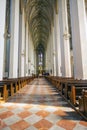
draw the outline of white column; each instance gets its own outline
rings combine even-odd
[[[87,79],[87,36],[86,23],[86,19],[85,4],[85,0],[70,0],[70,7],[71,21],[72,37],[73,50],[74,64],[74,74],[75,78],[83,79]]]
[[[33,59],[32,54],[31,43],[32,45],[31,36],[30,38],[30,52],[29,50],[30,54],[29,52],[30,60],[30,75],[32,75],[32,57]]]
[[[52,59],[51,54],[51,44],[50,39],[51,35],[49,38],[49,42],[47,43],[48,45],[48,66],[49,74],[51,74],[51,65],[52,67],[51,61],[51,57]]]
[[[57,45],[58,47],[57,42],[57,36],[58,38],[57,33],[57,25],[56,12],[54,10],[54,36],[55,40],[54,38],[55,42],[54,40],[55,44],[54,43],[55,49],[54,51],[55,55],[55,72],[56,70],[55,74],[57,77],[58,73],[58,54]]]
[[[21,77],[25,76],[25,18],[24,9],[23,7],[22,14],[22,38],[21,51]]]
[[[34,48],[32,40],[30,34],[29,36],[29,55],[28,53],[29,57],[29,60],[28,58],[29,62],[29,66],[30,74],[31,76],[34,71]]]
[[[50,65],[51,67],[50,60],[51,60],[50,57],[50,51],[51,53],[50,46],[50,41],[48,41],[46,51],[46,68],[47,72],[51,73],[50,72]],[[49,40],[50,40],[50,39],[49,38]]]
[[[70,55],[70,47],[69,38],[68,25],[67,10],[67,0],[58,0],[58,3],[59,7],[58,5],[59,9],[59,17],[60,31],[60,38],[61,52],[61,66],[62,76],[69,77],[71,77],[71,70]]]
[[[26,76],[28,76],[28,21],[26,24]]]
[[[50,35],[49,38],[48,47],[49,53],[49,57],[48,61],[49,65],[49,74],[51,75],[52,66],[51,61],[51,57],[52,59],[51,55],[52,51],[51,53],[51,39],[50,41],[51,37]]]
[[[12,23],[11,28],[11,40],[10,51],[11,49],[10,54],[10,69],[9,67],[10,70],[9,77],[14,78],[18,77],[18,51],[19,37],[19,0],[12,1],[12,2],[11,6],[12,4],[11,8],[12,14],[11,13],[12,18],[11,25]]]
[[[56,14],[56,13],[55,11],[54,20],[55,34],[55,52],[57,53],[55,53],[56,67],[56,76],[61,76],[61,56],[60,43],[60,30],[59,21],[59,17],[58,16],[60,15]]]
[[[4,35],[5,31],[4,33],[5,29],[5,23],[6,9],[6,0],[0,0],[0,19],[1,17],[0,24],[0,80],[3,79],[3,75],[4,65]]]
[[[56,42],[55,44],[56,41],[55,36],[55,27],[53,25],[52,30],[52,47],[53,59],[53,75],[56,76],[56,57],[55,46]]]
[[[49,40],[49,46],[50,54],[49,52],[50,56],[49,62],[50,66],[50,74],[53,75],[53,54],[52,50],[53,52],[52,48],[53,50],[52,45],[52,33],[50,33]]]
[[[36,74],[36,49],[34,47],[34,74]]]
[[[45,59],[45,70],[47,70],[47,50],[46,48]]]
[[[14,24],[15,22],[14,29],[14,48],[13,61],[13,76],[14,78],[18,77],[18,51],[19,37],[19,0],[15,0],[15,17]]]
[[[61,54],[60,41],[60,31],[59,18],[59,14],[56,14],[55,18],[56,16],[56,41],[57,39],[56,48],[56,72],[57,70],[56,74],[57,72],[57,76],[61,76]]]
[[[31,51],[30,55],[31,59],[31,76],[34,72],[34,48],[33,43],[31,38]]]
[[[28,45],[28,74],[30,77],[30,70],[31,66],[30,53],[30,41],[31,43],[30,38],[30,32],[28,35],[28,42],[29,40]]]
[[[19,64],[18,62],[19,68],[19,75],[17,76],[21,77],[21,50],[22,46],[21,48],[22,44],[22,14],[20,14],[19,19],[19,50],[18,48],[19,54],[19,61],[18,59]]]
[[[51,31],[50,36],[50,49],[51,61],[51,74],[54,75],[54,68],[53,55],[53,35]]]
[[[87,29],[87,0],[85,3],[86,8],[85,6],[86,10],[86,31]]]

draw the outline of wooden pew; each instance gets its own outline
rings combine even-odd
[[[47,79],[55,86],[57,87],[55,88],[59,89],[57,90],[61,92],[60,93],[66,97],[68,99],[70,99],[70,102],[75,105],[76,105],[76,99],[77,99],[80,94],[81,96],[81,93],[82,89],[86,89],[87,87],[87,80],[83,80],[73,79],[73,76],[72,78],[68,77],[62,77],[64,78],[60,77],[52,77],[54,76],[50,77],[48,75]]]
[[[50,82],[55,86],[56,86],[57,89],[61,91],[62,91],[63,85],[63,83],[66,84],[64,83],[69,81],[67,80],[73,80],[73,77],[65,77],[51,76],[46,76],[46,79]]]
[[[75,86],[73,86],[72,85],[71,90],[69,94],[70,100],[70,101],[73,105],[77,106],[79,101],[79,96],[82,95],[82,90],[84,90],[82,89],[87,90],[87,83],[85,87],[85,84],[84,86],[80,86],[81,84],[79,86],[79,84]]]
[[[83,117],[87,117],[87,80],[81,80],[70,78],[51,77],[47,77],[47,81],[48,79],[50,83],[51,82],[57,89],[67,100],[67,102],[68,100],[70,104],[72,104],[76,111],[77,110],[78,112],[78,106],[79,108],[79,112],[82,116],[83,114]]]
[[[6,101],[8,97],[9,93],[9,91],[7,87],[7,83],[5,82],[0,82],[0,98],[2,101]],[[12,89],[11,88],[11,90],[12,90]]]
[[[70,93],[73,86],[78,87],[87,87],[87,80],[79,80],[76,79],[72,80],[62,81],[61,85],[62,83],[61,87],[60,85],[62,94],[64,94],[64,95],[68,100],[69,96],[69,92]]]
[[[27,84],[35,78],[33,77],[22,77],[18,78],[15,78],[5,79],[1,81],[0,82],[0,101],[6,101],[7,100],[9,96],[13,96],[15,92],[16,93],[18,91]]]
[[[2,85],[4,86],[0,87],[0,99],[1,101],[5,101],[8,97],[8,93],[7,86],[6,85]]]
[[[80,95],[79,98],[79,111],[87,115],[87,90],[83,90],[82,93],[81,97]]]
[[[7,100],[9,96],[13,96],[16,91],[16,86],[17,88],[16,84],[17,80],[16,82],[13,80],[5,80],[7,81],[4,80],[2,81],[0,81],[0,93],[1,97],[0,98],[5,101]]]

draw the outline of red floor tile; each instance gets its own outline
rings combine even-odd
[[[7,126],[2,120],[1,118],[0,121],[0,130],[1,130],[5,127]]]
[[[57,124],[59,126],[66,129],[67,130],[73,130],[73,129],[76,125],[76,123],[72,121],[63,119],[63,120],[58,121]]]
[[[0,114],[0,119],[4,119],[9,117],[13,115],[13,113],[9,111],[5,112],[4,112]]]
[[[79,124],[80,124],[87,127],[87,121],[80,121]]]
[[[54,112],[55,115],[62,116],[66,116],[67,114],[67,113],[61,110],[58,110]]]
[[[36,115],[44,117],[48,116],[50,113],[46,111],[42,110],[38,112],[37,111]]]
[[[26,105],[22,108],[29,109],[33,107],[34,106],[30,105]]]
[[[26,122],[22,120],[23,121],[20,121],[10,126],[11,130],[23,130],[30,126],[29,123]]]
[[[25,118],[31,115],[33,113],[31,113],[27,111],[24,111],[18,114],[18,116],[22,118]]]
[[[51,128],[53,124],[50,122],[44,119],[41,120],[35,124],[34,125],[37,129],[42,130],[48,129]]]

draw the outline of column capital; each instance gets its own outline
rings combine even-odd
[[[70,33],[69,35],[68,31],[65,31],[63,35],[64,39],[67,40],[70,38]]]
[[[21,54],[21,56],[24,56],[25,58],[26,55],[24,50]]]
[[[64,33],[63,36],[65,40],[68,40],[70,38],[70,34],[68,33]]]

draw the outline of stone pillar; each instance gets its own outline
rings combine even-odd
[[[31,38],[31,51],[30,55],[31,59],[31,76],[34,72],[34,46]]]
[[[70,46],[69,39],[68,24],[67,9],[67,0],[58,0],[58,3],[59,7],[58,5],[59,9],[59,18],[60,32],[60,38],[61,52],[61,66],[62,76],[65,77],[71,77],[71,70],[70,55]]]
[[[10,66],[9,71],[10,69],[9,77],[12,78],[17,78],[18,76],[18,51],[19,37],[19,0],[14,0],[16,1],[12,1],[11,6],[11,18],[12,16],[11,21],[12,19],[11,24],[11,38],[10,53]]]
[[[29,50],[30,54],[29,52],[30,58],[30,75],[32,75],[32,57],[33,59],[32,52],[32,48],[31,43],[32,45],[31,36],[30,39],[30,52]]]
[[[52,32],[52,46],[53,58],[53,75],[56,76],[56,52],[55,50],[56,46],[55,48],[56,43],[55,34],[56,36],[55,31],[55,27],[53,25]]]
[[[50,58],[51,70],[51,75],[54,75],[54,70],[53,57],[53,35],[51,30],[50,37],[50,42],[49,40],[50,44]]]
[[[5,24],[6,10],[6,0],[0,0],[0,19],[1,17],[0,24],[0,80],[3,79],[3,75],[4,65],[4,35],[5,31],[4,33],[5,29]]]
[[[87,79],[87,37],[86,22],[86,17],[85,4],[85,0],[70,0],[70,9],[71,21],[72,37],[73,52],[74,62],[74,77],[80,79]]]
[[[86,11],[86,31],[87,29],[87,1],[85,1]]]
[[[51,53],[51,34],[49,37],[48,47],[49,53],[49,57],[48,61],[49,65],[49,74],[51,75],[52,66],[51,61],[51,57],[52,59],[51,55],[52,51]]]
[[[49,51],[50,49],[49,53],[50,57],[49,58],[50,70],[50,75],[53,75],[53,58],[52,45],[52,33],[50,33],[49,40]]]
[[[49,40],[47,44],[46,53],[46,68],[47,72],[51,73],[50,72],[51,64],[50,62],[51,58],[50,53],[51,55],[50,51],[51,53],[50,46],[50,37]]]
[[[22,42],[22,14],[20,12],[19,21],[19,47],[18,51],[19,51],[18,64],[18,76],[21,77],[21,50],[22,46],[21,48]]]
[[[30,34],[29,35],[29,54],[28,52],[29,58],[28,59],[29,63],[28,68],[29,66],[29,75],[33,75],[32,74],[34,71],[34,48],[32,40]]]
[[[34,47],[34,74],[36,74],[36,49]]]
[[[28,76],[28,50],[29,52],[28,47],[28,22],[26,22],[26,76]]]
[[[56,24],[55,22],[56,26],[56,49],[55,47],[56,51],[56,72],[57,76],[61,76],[61,54],[60,41],[60,31],[59,18],[59,14],[57,14],[55,15],[56,19]]]
[[[52,59],[51,55],[52,51],[51,53],[51,39],[50,41],[51,36],[49,37],[48,48],[48,66],[49,74],[51,74],[52,65],[51,62],[51,57]]]
[[[47,66],[48,62],[47,64],[48,58],[47,54],[48,56],[47,52],[48,54],[48,44],[47,47],[45,55],[45,70],[49,69],[47,68],[48,64]]]
[[[25,18],[24,9],[23,7],[22,14],[22,38],[21,51],[21,77],[25,76],[25,55],[26,57],[25,50]]]
[[[30,41],[31,43],[30,38],[30,32],[28,35],[28,74],[30,77],[30,71],[31,65],[30,52]]]

